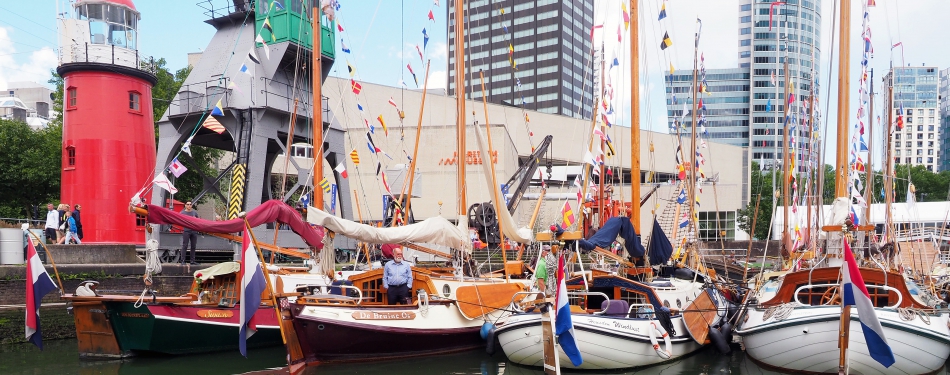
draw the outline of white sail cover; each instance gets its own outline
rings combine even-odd
[[[519,243],[526,244],[532,242],[533,238],[532,232],[529,228],[523,227],[517,230],[511,215],[505,207],[497,212],[499,226],[506,238],[511,239]],[[492,181],[491,166],[491,159],[487,158],[488,162],[481,163],[489,191],[493,192],[493,197],[504,197],[500,190],[500,186]],[[481,132],[481,128],[476,122],[475,127],[475,131],[478,148],[482,155],[490,155],[486,147],[486,142],[483,137]]]
[[[417,223],[398,227],[379,228],[340,218],[313,207],[309,205],[308,210],[307,221],[312,224],[323,226],[334,232],[359,241],[375,244],[396,244],[406,242],[426,243],[440,245],[458,249],[466,248],[466,242],[469,242],[468,247],[472,247],[467,233],[444,218],[436,216]]]

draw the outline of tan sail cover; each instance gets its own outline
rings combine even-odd
[[[495,213],[498,217],[499,226],[506,238],[511,239],[519,243],[527,244],[533,241],[533,235],[529,228],[524,227],[516,229],[513,219],[507,209],[502,209]],[[504,197],[500,190],[500,186],[492,181],[491,167],[491,163],[481,163],[486,181],[489,190],[497,194],[492,196]],[[489,155],[484,138],[481,132],[481,127],[476,122],[475,130],[477,145],[482,155]]]
[[[334,232],[359,241],[375,244],[381,244],[411,242],[440,245],[458,249],[465,248],[466,242],[470,242],[467,232],[454,225],[443,217],[436,216],[417,223],[398,227],[379,228],[348,220],[334,216],[326,212],[310,206],[308,210],[307,221],[312,224],[323,226]]]

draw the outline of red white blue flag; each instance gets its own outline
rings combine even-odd
[[[557,274],[557,285],[555,327],[555,332],[558,337],[558,343],[575,367],[580,366],[584,362],[576,344],[573,324],[571,319],[569,299],[567,293],[564,256],[562,254],[559,258]]]
[[[891,366],[895,361],[894,355],[885,338],[882,327],[877,317],[864,281],[846,238],[843,249],[845,262],[843,262],[841,270],[842,279],[843,305],[853,305],[857,307],[858,316],[870,356],[886,368]]]
[[[39,310],[43,297],[51,291],[57,289],[55,283],[53,282],[39,258],[33,244],[32,238],[28,238],[27,260],[26,271],[26,301],[25,336],[28,341],[33,343],[42,350],[42,336],[40,326]]]
[[[257,330],[257,320],[255,316],[261,302],[261,295],[267,286],[255,246],[253,244],[247,228],[246,227],[243,236],[243,244],[240,273],[241,277],[240,310],[240,317],[239,350],[243,356],[247,357],[247,341]]]

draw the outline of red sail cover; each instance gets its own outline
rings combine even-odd
[[[322,228],[318,229],[305,222],[297,211],[279,200],[270,200],[248,212],[246,218],[252,228],[267,223],[276,222],[289,225],[294,232],[302,237],[308,245],[319,250],[323,247],[322,240],[324,236]],[[235,233],[244,231],[244,223],[242,219],[238,218],[225,221],[213,221],[187,216],[156,205],[145,205],[148,212],[147,219],[149,223],[158,224],[168,224],[177,225],[197,231],[209,233]]]

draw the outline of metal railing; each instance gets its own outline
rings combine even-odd
[[[229,103],[231,90],[227,88],[230,80],[229,76],[216,79],[182,85],[177,96],[177,106],[169,106],[169,115],[187,114],[207,111],[214,107],[218,99],[222,100],[222,107],[228,107]]]
[[[195,4],[199,7],[205,10],[203,14],[210,19],[214,19],[227,16],[233,13],[243,11],[254,11],[254,0],[203,0]]]

